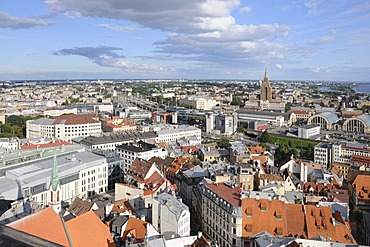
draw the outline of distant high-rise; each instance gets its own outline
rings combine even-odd
[[[268,79],[267,72],[265,71],[264,79],[260,86],[260,100],[264,101],[268,101],[271,102],[272,100],[272,88]]]

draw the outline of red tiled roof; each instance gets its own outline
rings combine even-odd
[[[40,238],[54,242],[64,246],[70,246],[68,240],[67,236],[65,232],[61,218],[50,206],[38,212],[25,217],[9,224],[6,226],[22,231]]]
[[[240,189],[240,185],[237,186],[233,188],[229,186],[224,183],[208,183],[204,185],[206,186],[205,187],[212,191],[217,195],[232,205],[236,207],[240,207],[241,206],[240,193],[241,193]]]
[[[131,217],[128,221],[122,237],[122,240],[127,240],[127,236],[129,233],[134,237],[135,237],[136,242],[134,243],[139,243],[143,242],[144,239],[147,232],[147,230],[146,228],[148,223],[139,219]]]
[[[100,122],[92,118],[95,117],[95,114],[81,114],[77,115],[64,115],[57,117],[55,121],[54,120],[54,124],[62,123],[64,119],[65,122],[63,123],[67,125],[82,124],[93,123],[98,123]]]
[[[368,175],[357,175],[353,182],[352,181],[352,186],[356,188],[356,196],[359,201],[370,201],[370,176]]]
[[[284,237],[290,236],[304,238],[313,238],[321,236],[330,238],[332,242],[338,241],[344,243],[349,243],[356,244],[347,224],[337,212],[333,218],[337,217],[340,223],[334,225],[332,221],[333,216],[330,207],[310,205],[292,204],[286,204],[279,200],[275,200],[269,201],[264,199],[258,200],[251,198],[245,198],[242,202],[242,208],[243,216],[242,220],[243,224],[242,236],[248,238],[264,230],[275,236],[280,235]]]
[[[74,246],[97,246],[102,247],[107,246],[111,247],[115,246],[109,229],[97,216],[93,211],[90,211],[69,221],[66,224],[70,237]]]
[[[24,150],[34,149],[39,148],[43,148],[56,147],[66,145],[71,145],[71,143],[65,141],[61,141],[59,140],[57,141],[48,143],[38,144],[27,143],[21,146],[21,149]]]

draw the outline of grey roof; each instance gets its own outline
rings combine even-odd
[[[196,130],[200,132],[201,132],[201,129],[198,128],[193,126],[179,126],[179,127],[175,129],[171,129],[161,130],[157,131],[158,136],[159,135],[163,135],[176,133],[181,132],[192,131]]]
[[[128,221],[130,217],[127,215],[121,215],[116,219],[114,220],[112,224],[112,228],[115,227],[121,227]]]
[[[370,115],[368,114],[363,114],[354,118],[359,119],[363,121],[366,125],[366,127],[370,127]]]
[[[32,164],[18,168],[12,169],[5,172],[5,177],[0,177],[0,194],[4,195],[5,199],[17,199],[22,197],[19,187],[23,188],[37,186],[43,184],[48,187],[50,183],[51,173],[53,162],[52,158],[50,158],[45,160],[32,163]],[[60,181],[68,177],[71,179],[78,179],[78,175],[80,171],[106,162],[104,157],[88,152],[77,152],[73,154],[69,154],[57,157],[58,170]],[[77,177],[70,177],[74,175]]]
[[[95,145],[111,143],[118,142],[127,142],[137,140],[143,140],[157,137],[157,134],[153,132],[124,132],[120,133],[104,136],[97,137],[91,136],[84,138],[81,142],[81,144],[88,146]]]
[[[294,241],[294,238],[287,237],[283,238],[280,238],[272,236],[265,234],[256,239],[255,240],[255,241],[259,247],[276,247],[285,246]]]
[[[205,177],[207,176],[207,172],[200,166],[198,165],[194,167],[183,172],[183,175],[188,178],[192,178]]]
[[[338,114],[336,114],[332,112],[324,112],[320,113],[314,116],[321,116],[325,118],[326,118],[329,123],[329,124],[333,124],[337,122],[339,119],[337,115]]]
[[[291,113],[272,112],[270,111],[256,111],[240,108],[242,109],[238,109],[236,112],[238,115],[241,114],[255,115],[260,117],[263,116],[267,118],[274,118],[278,116],[282,116],[284,117],[284,121],[289,121],[290,119]]]
[[[53,125],[55,120],[56,119],[48,118],[40,118],[38,119],[37,119],[31,122],[33,124],[49,125]]]
[[[175,197],[165,192],[164,193],[160,194],[153,199],[157,200],[161,205],[168,207],[167,208],[175,215],[178,221],[180,217],[184,210],[189,212],[189,210],[188,206],[187,206],[181,202]]]

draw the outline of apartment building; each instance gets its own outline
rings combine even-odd
[[[69,141],[77,137],[95,136],[102,134],[101,122],[93,118],[93,115],[89,114],[79,115],[66,115],[60,116],[54,119],[52,118],[40,118],[36,120],[30,120],[26,122],[26,138],[43,137],[54,137],[60,139]]]
[[[183,99],[180,99],[179,102],[180,105],[184,105],[189,106],[195,109],[204,110],[210,110],[219,103],[214,99],[210,97],[205,96],[201,96],[191,95],[193,96],[189,96]]]
[[[122,167],[125,174],[126,174],[131,166],[135,159],[141,159],[148,160],[152,158],[153,157],[158,157],[164,159],[165,159],[168,154],[167,150],[158,146],[141,141],[140,141],[136,144],[124,144],[116,147],[116,153],[121,156],[122,160]]]
[[[157,131],[157,137],[155,138],[156,142],[173,142],[183,138],[188,138],[192,137],[194,139],[195,143],[192,144],[194,145],[201,144],[201,129],[197,128],[193,126],[177,126],[176,128]]]
[[[108,185],[108,165],[105,158],[89,152],[76,152],[72,154],[63,155],[37,162],[17,168],[12,169],[5,171],[5,176],[0,177],[0,196],[7,200],[14,200],[21,206],[26,200],[30,200],[43,206],[49,205],[50,199],[49,187],[54,179],[58,185],[58,189],[59,201],[66,203],[71,203],[76,196],[83,198],[87,198],[91,196],[105,192]],[[57,174],[55,179],[55,171]]]
[[[317,164],[321,165],[324,169],[330,170],[331,169],[332,159],[332,144],[326,143],[318,143],[314,148],[314,163]]]
[[[190,212],[188,207],[175,197],[165,192],[158,195],[153,199],[152,212],[152,223],[154,227],[157,231],[161,233],[165,239],[169,239],[175,237],[181,237],[190,236]]]
[[[207,238],[215,242],[220,246],[231,247],[237,247],[242,246],[242,236],[243,228],[242,217],[243,213],[242,210],[240,186],[235,186],[231,183],[206,183],[201,190],[202,192],[202,231],[206,234]]]
[[[298,128],[298,137],[301,138],[308,139],[314,136],[316,136],[320,134],[320,126],[310,125],[305,125],[303,126]]]

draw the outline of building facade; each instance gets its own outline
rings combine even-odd
[[[165,192],[158,195],[153,199],[152,212],[152,223],[155,229],[166,239],[170,239],[174,237],[183,237],[190,236],[190,213],[189,208],[175,197]]]
[[[267,73],[265,70],[265,73],[264,78],[260,85],[260,100],[263,101],[272,101],[272,88],[268,79]]]
[[[93,119],[91,115],[86,114],[84,115],[64,115],[59,117],[55,119],[49,118],[42,118],[35,120],[30,120],[26,122],[26,138],[43,137],[54,137],[60,139],[69,141],[74,138],[79,137],[94,136],[102,134],[101,122],[97,120]]]

